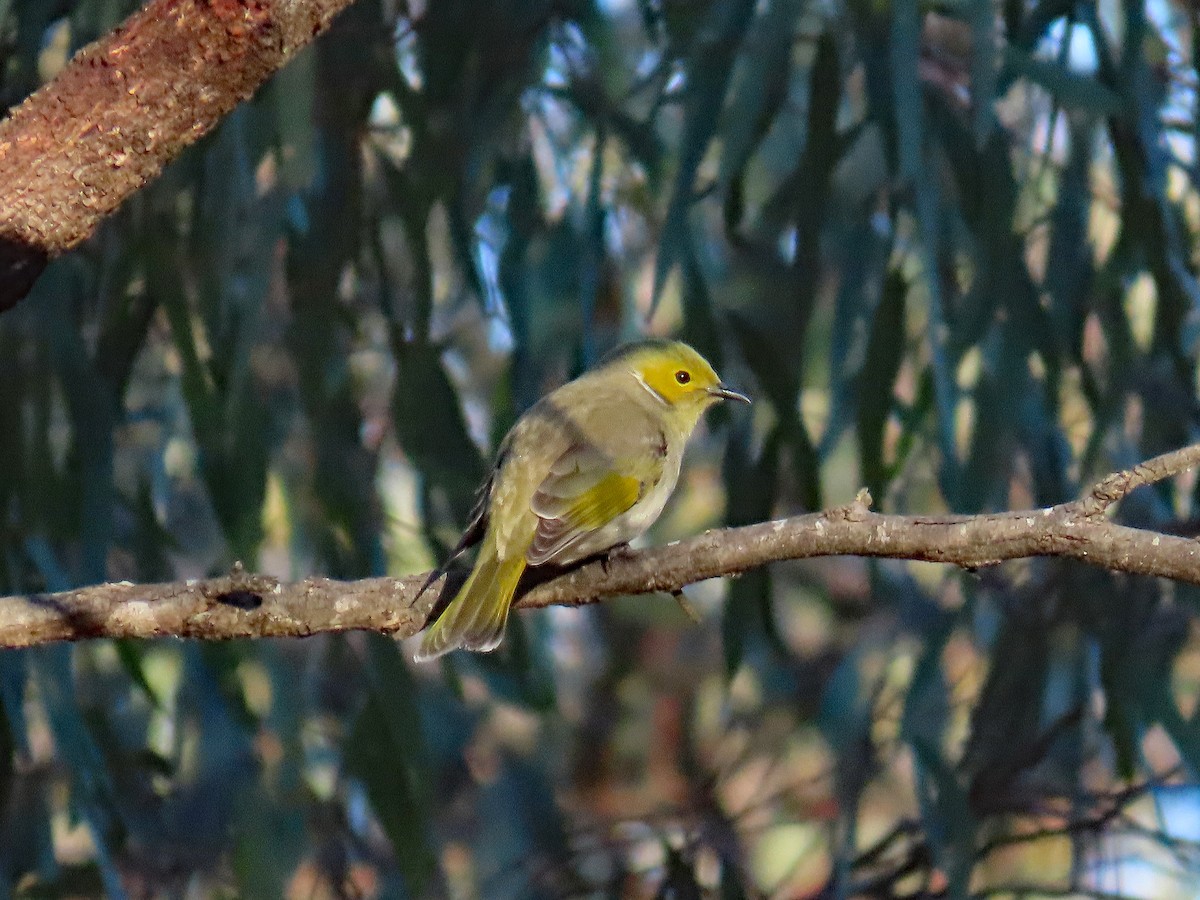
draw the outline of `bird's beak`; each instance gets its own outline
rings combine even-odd
[[[750,404],[751,400],[745,395],[730,388],[722,383],[708,390],[709,395],[717,399],[738,401],[743,403]]]

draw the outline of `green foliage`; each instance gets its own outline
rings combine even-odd
[[[623,339],[647,332],[680,334],[701,348],[756,406],[714,413],[653,541],[849,502],[862,485],[887,512],[974,512],[1060,503],[1104,473],[1197,439],[1200,202],[1195,143],[1196,26],[1176,3],[918,2],[442,0],[414,5],[358,0],[319,41],[124,207],[81,249],[52,263],[26,302],[0,317],[0,570],[4,593],[34,593],[111,579],[162,581],[227,570],[234,561],[287,578],[314,572],[349,578],[424,570],[455,541],[496,443],[523,409]],[[500,653],[421,669],[378,634],[210,646],[112,642],[0,653],[0,896],[760,896],[1090,892],[1122,883],[1121,859],[1146,854],[1182,888],[1196,881],[1194,844],[1134,806],[1149,788],[1192,791],[1200,761],[1200,643],[1194,590],[1039,560],[973,574],[915,564],[833,560],[768,568],[693,593],[705,621],[687,629],[666,597],[518,616]],[[132,7],[112,0],[0,1],[0,107],[14,105]],[[1116,512],[1124,523],[1195,534],[1197,487],[1183,480],[1134,494]]]
[[[422,761],[425,754],[419,710],[413,701],[417,688],[394,642],[377,635],[370,635],[367,643],[369,692],[366,704],[358,714],[348,739],[346,763],[349,773],[362,780],[367,794],[394,849],[410,895],[420,895],[435,867],[435,860],[426,845],[423,825],[429,818],[429,766]]]

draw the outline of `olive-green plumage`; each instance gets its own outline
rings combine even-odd
[[[430,659],[457,648],[488,652],[500,643],[515,589],[525,568],[545,564],[566,565],[600,553],[639,536],[657,519],[676,484],[685,444],[706,409],[720,399],[748,400],[723,385],[709,363],[688,345],[675,341],[649,340],[623,347],[602,361],[599,366],[546,396],[520,417],[501,446],[495,466],[470,524],[451,561],[474,544],[481,543],[478,558],[465,584],[426,631],[416,659]]]

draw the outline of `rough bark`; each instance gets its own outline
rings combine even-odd
[[[350,0],[153,0],[111,33],[79,51],[58,77],[31,95],[0,124],[0,311],[23,298],[49,259],[79,244],[93,232],[99,222],[161,171],[163,166],[203,135],[319,33]]]
[[[1200,543],[1191,539],[1118,525],[1106,516],[1111,507],[1135,488],[1173,476],[1200,464],[1199,445],[1169,453],[1102,479],[1080,500],[1045,509],[972,516],[902,516],[871,513],[865,491],[850,505],[823,512],[742,527],[716,530],[662,547],[625,553],[563,573],[531,588],[518,602],[518,606],[580,605],[619,595],[678,591],[690,584],[713,577],[732,576],[775,561],[837,555],[853,555],[934,561],[973,569],[1023,557],[1063,557],[1124,573],[1162,577],[1200,585]],[[324,631],[373,630],[406,637],[420,630],[437,597],[439,586],[416,597],[425,575],[340,582],[318,577],[287,584],[267,576],[235,571],[226,576],[196,582],[138,585],[117,582],[60,593],[0,598],[0,648],[99,637],[143,638],[169,636],[206,639],[307,636]]]

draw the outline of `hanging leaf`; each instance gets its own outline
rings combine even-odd
[[[920,12],[917,3],[910,0],[899,0],[891,4],[890,65],[892,97],[895,127],[898,134],[898,175],[905,180],[918,180],[924,167],[924,107],[918,74],[921,30]]]
[[[384,635],[367,635],[369,696],[346,741],[345,760],[348,772],[361,781],[380,823],[391,842],[409,894],[420,896],[438,866],[428,844],[430,774],[425,760],[416,695],[417,687],[400,655],[397,644]]]
[[[400,444],[405,453],[431,483],[447,493],[459,522],[465,522],[473,505],[475,493],[485,474],[480,453],[468,435],[458,396],[443,367],[439,348],[421,341],[393,343],[397,367],[397,389],[394,393],[393,405],[395,425]]]
[[[971,90],[973,110],[973,128],[976,144],[982,146],[989,140],[996,123],[993,107],[998,74],[996,17],[994,0],[969,0],[969,15],[971,30]]]
[[[853,426],[864,369],[872,365],[872,355],[881,349],[870,344],[873,335],[872,320],[877,317],[881,294],[887,287],[884,278],[891,250],[890,242],[864,223],[850,229],[843,239],[844,251],[841,264],[844,275],[834,303],[834,315],[829,340],[830,412],[818,448],[819,456],[824,460],[833,452],[846,429]],[[904,346],[904,329],[902,320],[899,329],[888,335],[888,343],[902,353]]]
[[[751,26],[747,41],[757,51],[746,55],[736,73],[730,93],[730,101],[721,128],[725,146],[721,155],[717,181],[723,191],[730,189],[735,180],[740,180],[751,157],[772,125],[788,97],[789,80],[792,73],[792,53],[796,21],[801,10],[798,0],[780,0],[769,4],[765,12]]]
[[[113,853],[124,837],[124,825],[119,814],[116,795],[104,758],[87,728],[74,699],[74,688],[71,669],[71,648],[67,646],[37,648],[29,654],[30,674],[46,711],[57,752],[68,766],[71,774],[72,796],[78,812],[87,825],[97,852],[97,859],[107,896],[118,899],[126,896]]]
[[[769,568],[759,567],[730,582],[722,620],[722,637],[726,677],[733,678],[749,649],[774,649],[788,655],[776,626],[772,601],[772,581]],[[742,428],[731,433],[723,468],[727,499],[726,520],[731,527],[766,520],[771,516],[776,498],[781,436],[777,428],[768,435],[758,460],[750,456],[748,429]]]
[[[710,20],[698,32],[689,56],[688,76],[683,101],[683,123],[679,145],[677,172],[659,240],[659,251],[655,266],[650,316],[653,316],[668,276],[683,256],[683,248],[689,240],[688,215],[694,200],[696,176],[717,126],[735,59],[755,8],[754,0],[729,0],[709,6]]]
[[[1062,107],[1084,112],[1096,119],[1122,114],[1123,104],[1119,95],[1094,78],[1074,72],[1057,62],[1039,59],[1009,44],[1003,52],[1004,64],[1016,75],[1027,79],[1048,91]]]
[[[864,363],[858,378],[858,435],[862,481],[878,503],[884,497],[890,473],[884,461],[884,446],[885,428],[893,406],[893,392],[904,350],[905,307],[908,285],[902,273],[893,269],[887,275],[871,328]]]
[[[928,635],[907,692],[901,724],[901,738],[911,747],[916,762],[917,796],[922,814],[922,820],[934,859],[949,881],[949,893],[953,896],[963,896],[973,866],[975,823],[967,794],[952,764],[946,759],[942,748],[948,713],[948,697],[940,660],[950,631],[948,618]]]

